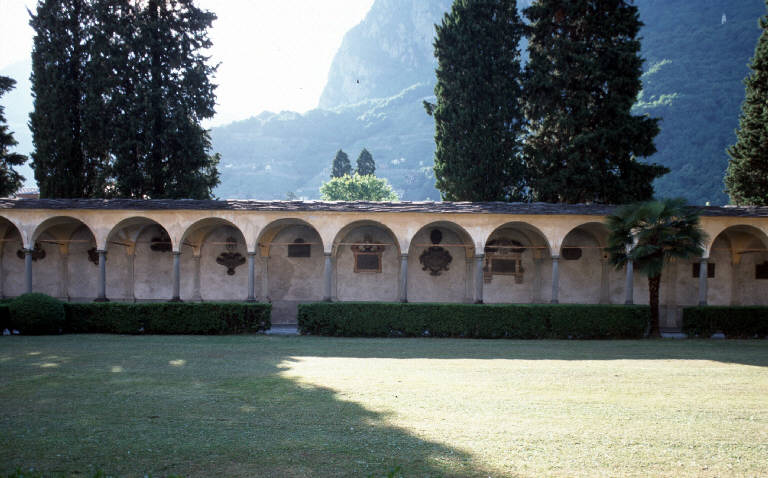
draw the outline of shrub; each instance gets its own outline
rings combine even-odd
[[[408,336],[539,339],[546,338],[641,338],[646,328],[649,315],[648,306],[581,305],[498,305],[387,303],[313,303],[299,305],[298,321],[301,334],[341,336]]]
[[[17,329],[24,334],[37,335],[61,333],[65,323],[65,312],[64,303],[56,299],[41,293],[27,293],[16,298],[9,304],[10,320],[11,327]]]
[[[271,326],[271,304],[255,303],[80,303],[67,305],[67,331],[72,333],[163,334],[236,334],[268,330]]]
[[[768,307],[762,306],[744,306],[740,307],[722,306],[702,306],[700,307],[688,307],[683,309],[683,332],[693,337],[711,337],[713,333],[721,332],[730,338],[743,338],[764,337],[768,336]]]

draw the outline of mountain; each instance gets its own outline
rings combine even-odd
[[[301,197],[317,198],[319,185],[328,178],[331,161],[339,147],[345,150],[353,161],[364,146],[372,153],[377,164],[377,174],[388,179],[404,200],[439,199],[433,184],[434,123],[421,106],[423,99],[433,99],[435,61],[432,52],[433,26],[451,6],[451,0],[376,0],[365,20],[347,33],[332,65],[318,108],[303,115],[287,112],[269,113],[212,130],[214,148],[222,154],[222,184],[216,191],[220,197],[284,198],[289,191]],[[766,12],[763,0],[637,0],[643,27],[644,88],[634,112],[661,118],[661,133],[656,139],[658,153],[647,160],[666,165],[673,171],[655,182],[658,197],[682,196],[694,203],[726,204],[722,180],[727,163],[725,148],[733,143],[744,92],[743,84],[759,33],[756,20]],[[531,0],[518,3],[524,8]]]

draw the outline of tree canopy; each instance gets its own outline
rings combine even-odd
[[[210,153],[210,138],[199,122],[214,115],[215,87],[209,79],[217,67],[209,65],[204,51],[211,45],[207,33],[216,15],[197,8],[191,0],[133,2],[129,0],[41,0],[30,22],[36,34],[34,39],[32,84],[35,106],[30,118],[34,147],[32,166],[43,197],[68,197],[209,198],[218,181],[218,155]]]
[[[653,194],[652,180],[668,172],[664,166],[643,164],[638,158],[652,155],[656,151],[653,140],[659,131],[656,119],[632,115],[630,111],[641,89],[642,60],[639,55],[641,45],[638,35],[641,25],[636,7],[625,0],[536,0],[524,12],[530,21],[529,38],[529,53],[524,90],[525,107],[529,125],[525,154],[530,176],[532,200],[573,203],[586,202],[619,203],[650,199]]]
[[[750,66],[752,73],[745,79],[746,97],[742,106],[736,143],[726,150],[730,158],[725,178],[726,191],[729,195],[731,203],[741,205],[768,205],[768,14],[759,20],[759,25],[762,30]]]
[[[660,335],[659,312],[659,292],[663,267],[673,258],[688,259],[702,254],[705,235],[699,225],[699,212],[687,206],[683,199],[665,199],[658,201],[651,201],[626,205],[619,208],[605,220],[610,232],[608,250],[612,264],[620,268],[632,261],[634,269],[647,275],[649,286],[649,301],[651,309],[651,336]]]
[[[455,0],[451,10],[436,27],[435,52],[437,62],[436,104],[425,103],[425,107],[435,120],[435,176],[444,200],[463,201],[511,201],[526,198],[525,170],[520,153],[524,120],[521,105],[521,59],[519,45],[525,28],[518,14],[515,0]]]
[[[362,176],[369,175],[374,175],[376,169],[374,160],[371,154],[368,150],[364,148],[360,153],[357,159],[357,168],[356,170],[357,174]]]
[[[23,155],[10,151],[18,144],[8,127],[4,113],[4,107],[0,103],[0,197],[6,197],[15,193],[22,185],[24,179],[12,166],[22,166],[27,158]],[[0,76],[0,99],[6,93],[13,89],[16,82],[12,79],[4,76]]]
[[[352,171],[351,164],[348,155],[340,149],[337,152],[332,165],[331,178],[340,178],[346,175],[351,175]]]
[[[355,175],[345,175],[341,177],[336,177],[325,183],[320,187],[321,199],[329,201],[399,201],[398,197],[386,180],[372,175]]]

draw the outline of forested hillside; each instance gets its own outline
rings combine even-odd
[[[317,198],[320,183],[328,178],[331,159],[340,147],[354,159],[364,146],[372,153],[377,163],[377,174],[388,179],[405,200],[439,199],[432,174],[434,125],[421,106],[422,100],[431,97],[434,83],[434,62],[429,45],[434,23],[438,23],[452,1],[423,2],[416,0],[377,0],[363,23],[348,32],[332,66],[320,103],[323,108],[301,115],[293,113],[266,114],[213,130],[214,149],[222,153],[222,184],[216,192],[221,197],[284,198],[289,191],[301,197]],[[722,179],[727,163],[725,148],[732,143],[744,92],[743,80],[759,34],[757,19],[766,12],[763,0],[638,0],[643,27],[643,54],[646,60],[643,92],[635,111],[662,118],[654,161],[668,166],[672,172],[655,183],[658,196],[683,196],[695,203],[725,204]]]

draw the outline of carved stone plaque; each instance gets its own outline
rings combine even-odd
[[[485,249],[486,257],[483,272],[484,282],[489,283],[492,281],[493,275],[514,275],[515,283],[519,284],[523,283],[524,271],[522,264],[522,254],[525,250],[525,246],[517,241],[509,239],[503,238],[489,241]]]
[[[236,251],[236,239],[232,237],[228,237],[226,240],[226,251],[221,253],[216,260],[217,263],[226,267],[228,275],[235,275],[235,269],[246,262],[246,258]]]
[[[351,246],[354,256],[354,272],[373,272],[380,273],[382,269],[382,256],[385,246],[381,244],[374,244],[371,234],[366,234],[360,244]]]
[[[448,271],[449,269],[448,265],[452,262],[452,258],[449,252],[442,247],[438,246],[442,239],[442,234],[438,229],[434,229],[430,234],[431,241],[434,245],[423,251],[419,258],[419,260],[422,265],[422,270],[429,271],[431,276],[439,276],[442,271]]]
[[[44,249],[40,245],[40,244],[36,242],[33,250],[31,254],[32,261],[36,262],[36,261],[44,259],[46,257],[46,253]],[[17,252],[17,257],[25,261],[25,251],[20,248]]]
[[[99,262],[99,255],[95,246],[87,251],[88,259],[89,261],[97,266],[98,266]],[[105,258],[106,260],[106,255]]]

